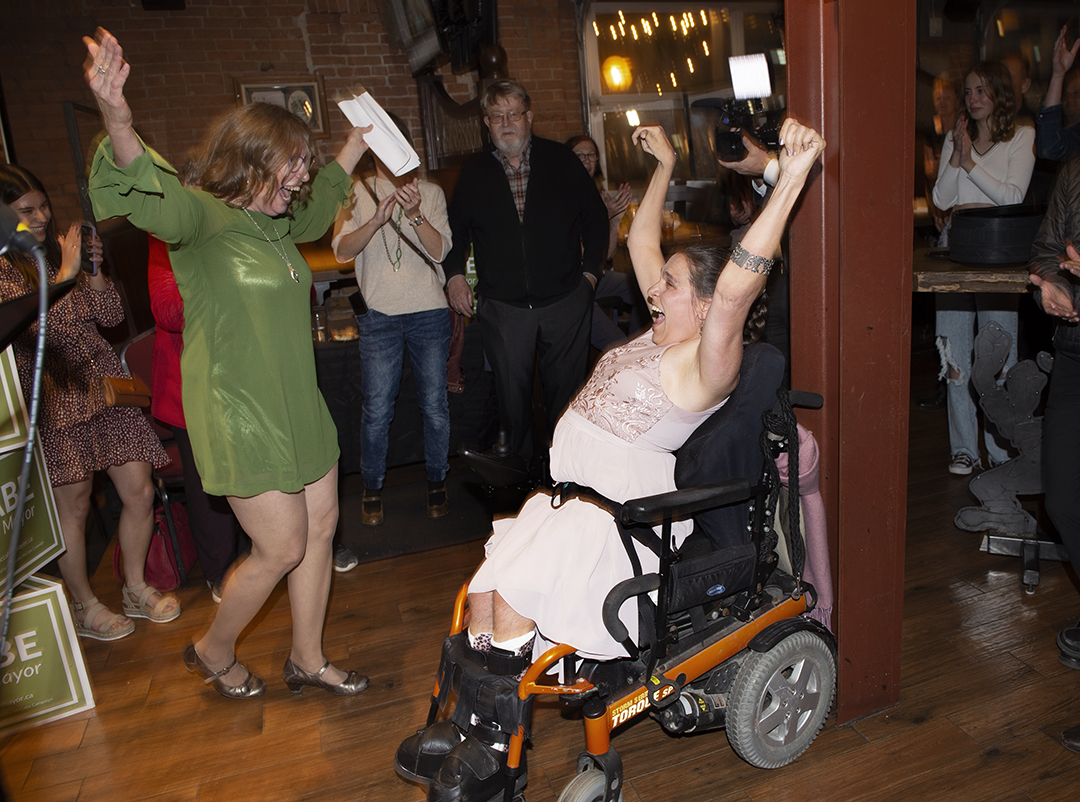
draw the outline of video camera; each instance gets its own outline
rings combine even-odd
[[[720,118],[715,127],[714,134],[717,158],[722,162],[735,162],[745,158],[747,151],[742,139],[742,131],[757,140],[768,150],[774,150],[779,147],[777,126],[762,117],[763,124],[758,125],[757,121],[764,113],[762,98],[770,97],[772,91],[767,62],[763,53],[754,55],[729,57],[729,61],[734,99],[715,98],[705,98],[694,101],[693,107],[716,108],[720,113]]]

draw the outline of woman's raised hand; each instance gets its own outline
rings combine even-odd
[[[1080,49],[1080,37],[1071,48],[1067,45],[1068,22],[1060,31],[1054,46],[1052,69],[1052,74],[1063,76],[1071,69]]]
[[[781,178],[803,182],[815,162],[826,146],[825,141],[817,131],[788,117],[782,125],[779,139],[780,149],[778,157]]]
[[[360,128],[355,127],[350,130],[342,147],[335,159],[346,173],[352,173],[360,159],[369,149],[368,143],[364,140],[364,135],[372,130],[372,125]]]
[[[82,250],[82,241],[81,228],[79,224],[72,224],[66,234],[58,235],[61,251],[61,267],[57,276],[57,283],[77,277],[81,266]]]
[[[123,90],[131,67],[123,58],[122,50],[116,38],[106,30],[99,27],[96,32],[94,38],[83,37],[88,53],[84,66],[84,78],[95,96],[108,128],[110,122],[130,123],[131,113],[124,97]]]
[[[657,158],[657,160],[666,166],[670,167],[674,165],[676,159],[676,155],[662,127],[658,126],[643,126],[636,129],[632,135],[632,143],[641,145],[643,150]]]

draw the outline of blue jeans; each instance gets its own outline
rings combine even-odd
[[[1002,371],[1007,372],[1017,361],[1017,297],[1008,295],[983,293],[939,293],[936,298],[936,330],[942,361],[941,378],[946,378],[950,455],[965,454],[975,462],[979,462],[980,454],[977,433],[977,407],[970,382],[976,323],[979,330],[992,320],[996,322],[1013,338],[1009,354]],[[1006,449],[1009,441],[1002,437],[995,437],[996,427],[984,419],[984,439],[988,455],[993,464],[1000,464],[1009,458]],[[954,378],[948,375],[951,367],[959,375]]]
[[[428,481],[442,481],[447,475],[450,427],[446,366],[449,350],[451,327],[448,309],[441,309],[398,315],[385,315],[374,310],[358,319],[362,378],[363,402],[361,434],[361,473],[366,488],[377,489],[382,487],[385,474],[390,428],[401,378],[404,354],[407,346],[423,419],[426,473]]]

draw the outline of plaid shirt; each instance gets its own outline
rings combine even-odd
[[[524,207],[530,170],[531,136],[520,158],[519,165],[516,169],[499,149],[495,149],[494,154],[503,167],[513,196],[519,219],[523,223],[524,213]]]

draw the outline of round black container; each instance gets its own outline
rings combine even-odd
[[[952,260],[963,263],[981,265],[1025,264],[1030,258],[1032,243],[1045,213],[1045,207],[1030,205],[1012,205],[962,210],[953,212],[949,238],[949,252]]]

